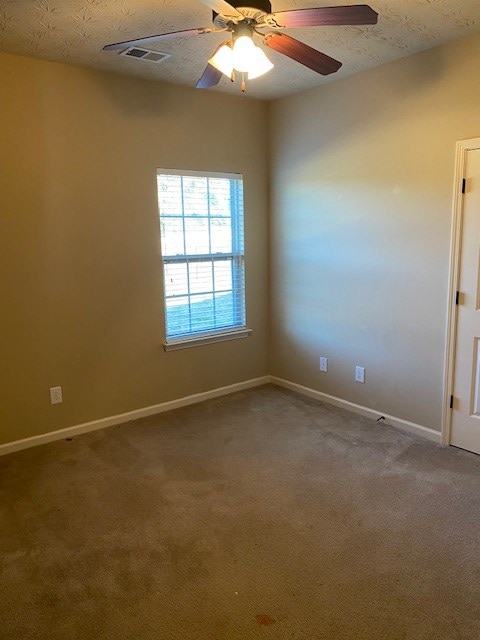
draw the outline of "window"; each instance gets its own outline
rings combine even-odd
[[[166,331],[166,346],[187,345],[200,340],[242,337],[248,333],[245,327],[245,294],[243,216],[243,180],[241,175],[234,175],[158,170],[157,178],[165,295]]]

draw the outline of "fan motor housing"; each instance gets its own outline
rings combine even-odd
[[[247,0],[251,3],[247,5],[244,4],[245,0],[239,0],[235,1],[228,1],[233,7],[238,9],[242,8],[249,9],[255,9],[267,13],[271,13],[271,2],[268,0]]]
[[[246,19],[257,20],[265,15],[271,13],[271,2],[268,0],[246,0],[249,4],[245,6],[245,0],[229,0],[229,4],[240,11],[244,15]],[[225,26],[229,23],[225,18],[213,10],[213,21],[216,26]]]

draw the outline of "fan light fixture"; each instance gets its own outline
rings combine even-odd
[[[234,70],[247,74],[249,80],[262,76],[273,68],[273,65],[262,50],[255,44],[250,36],[242,35],[236,39],[232,48],[231,43],[226,42],[221,45],[214,55],[208,62],[231,79]]]
[[[109,51],[123,51],[132,47],[141,47],[167,38],[202,35],[212,33],[228,32],[232,34],[232,41],[225,41],[217,48],[196,85],[197,89],[207,89],[217,86],[224,75],[234,81],[237,70],[241,75],[241,90],[246,91],[246,81],[263,75],[272,69],[273,65],[262,49],[255,45],[254,37],[260,36],[263,45],[301,64],[316,73],[326,76],[337,72],[342,66],[341,62],[284,33],[284,29],[304,27],[343,25],[375,25],[378,20],[378,13],[366,4],[281,10],[273,13],[270,0],[220,0],[199,0],[212,10],[213,25],[180,30],[106,45],[102,50]]]

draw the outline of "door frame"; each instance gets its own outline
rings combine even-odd
[[[468,151],[480,149],[480,138],[473,138],[456,142],[453,199],[453,209],[451,231],[449,280],[447,318],[445,363],[444,372],[444,391],[442,421],[442,444],[451,445],[451,432],[452,412],[450,406],[450,399],[453,394],[454,373],[457,329],[457,311],[456,296],[459,284],[460,271],[461,241],[463,214],[463,196],[462,187],[465,174]]]

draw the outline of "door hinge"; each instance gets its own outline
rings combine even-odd
[[[458,307],[459,303],[460,293],[457,289],[455,301],[455,303]]]
[[[462,194],[465,194],[466,192],[466,178],[463,178],[462,183]]]
[[[450,401],[450,409],[453,409],[454,400],[454,396],[452,395],[451,394]]]

